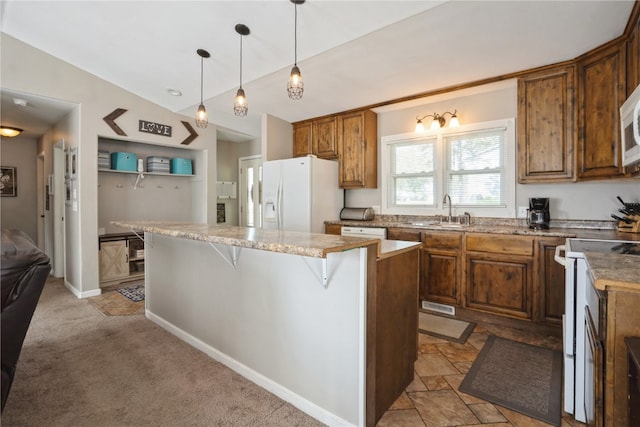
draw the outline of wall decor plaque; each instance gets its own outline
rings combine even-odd
[[[155,134],[164,136],[171,137],[172,133],[172,127],[169,125],[151,122],[144,120],[139,120],[139,131],[142,132]]]

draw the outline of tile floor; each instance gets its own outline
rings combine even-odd
[[[562,348],[561,338],[540,336],[501,326],[478,324],[465,344],[459,344],[419,333],[419,355],[416,363],[414,380],[380,420],[376,427],[438,427],[442,426],[543,427],[548,424],[458,391],[458,387],[490,334],[558,350]],[[568,413],[562,416],[562,427],[581,427],[585,425],[577,422]]]

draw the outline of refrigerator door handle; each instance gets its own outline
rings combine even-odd
[[[282,228],[283,224],[282,225],[283,219],[283,199],[282,195],[283,189],[283,185],[282,181],[279,181],[277,190],[276,203],[276,209],[277,227],[278,231]]]

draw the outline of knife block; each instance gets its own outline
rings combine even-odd
[[[618,232],[636,233],[640,233],[640,215],[631,215],[626,217],[635,221],[632,223],[626,223],[623,221],[619,221],[617,227]]]

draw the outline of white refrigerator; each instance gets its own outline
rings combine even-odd
[[[319,159],[314,156],[308,156],[263,162],[262,167],[262,227],[266,229],[275,229],[319,233],[324,233],[324,221],[338,219],[344,202],[344,191],[338,187],[338,161]]]

